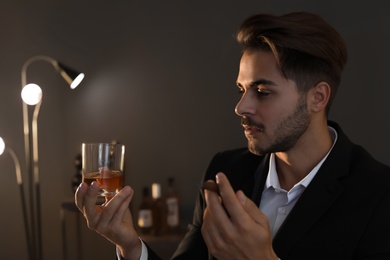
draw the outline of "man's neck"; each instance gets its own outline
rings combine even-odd
[[[327,127],[320,131],[315,131],[314,135],[309,129],[293,148],[286,152],[281,152],[275,153],[276,157],[275,156],[276,169],[281,187],[286,190],[290,190],[294,185],[300,181],[324,158],[331,148],[333,143],[331,136]]]

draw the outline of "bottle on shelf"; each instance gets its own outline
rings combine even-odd
[[[153,209],[153,205],[152,200],[150,195],[150,191],[149,187],[144,187],[142,193],[143,191],[143,195],[141,203],[138,210],[138,226],[142,234],[151,234],[153,225],[153,215],[152,211]]]
[[[153,203],[152,209],[153,223],[152,230],[152,234],[156,236],[160,236],[164,234],[166,226],[166,217],[165,204],[162,198],[162,194],[161,185],[160,183],[153,183],[152,186],[152,200],[153,198],[152,205]]]
[[[165,197],[165,201],[167,210],[166,218],[167,226],[168,233],[177,233],[180,229],[179,198],[175,185],[175,180],[173,177],[169,177],[171,178],[168,178],[168,187],[167,192]]]

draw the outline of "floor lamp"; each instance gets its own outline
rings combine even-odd
[[[19,189],[21,199],[22,209],[23,219],[25,232],[26,240],[28,251],[28,255],[30,259],[33,259],[32,254],[32,250],[30,238],[30,230],[28,220],[28,215],[26,205],[25,196],[24,192],[23,181],[21,173],[21,169],[19,160],[16,154],[12,148],[8,146],[6,146],[4,141],[0,136],[0,155],[2,155],[6,150],[10,154],[14,161],[15,167],[16,178]]]
[[[42,259],[42,241],[40,195],[40,187],[38,157],[38,117],[40,108],[42,101],[42,91],[40,87],[33,83],[27,84],[27,69],[32,62],[39,61],[44,61],[52,64],[55,69],[64,79],[70,86],[71,89],[75,89],[84,78],[84,74],[78,72],[48,56],[39,55],[30,58],[23,64],[21,73],[22,93],[21,91],[23,110],[24,144],[25,148],[25,156],[27,171],[29,178],[30,205],[31,231],[31,240],[34,258],[38,260]],[[31,132],[30,131],[28,105],[35,106],[32,119]],[[32,141],[32,149],[30,145],[30,141]]]

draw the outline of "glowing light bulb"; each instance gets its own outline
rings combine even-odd
[[[5,148],[5,144],[3,139],[0,137],[0,155],[4,152]]]
[[[42,97],[42,91],[40,87],[37,84],[31,83],[29,84],[28,84],[22,89],[21,96],[24,102],[29,105],[35,105],[39,103],[41,101]]]

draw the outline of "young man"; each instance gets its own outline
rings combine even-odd
[[[338,125],[326,119],[340,81],[340,76],[347,59],[345,43],[336,31],[319,17],[309,13],[299,12],[278,16],[260,14],[249,18],[241,26],[237,38],[243,49],[237,84],[242,95],[235,112],[240,116],[249,147],[220,153],[213,158],[203,178],[209,186],[216,181],[220,193],[206,189],[199,194],[192,223],[173,257],[175,259],[208,259],[213,257],[219,259],[325,259],[390,259],[390,168],[376,161],[362,148],[350,142]],[[84,214],[90,227],[117,245],[119,257],[124,259],[159,258],[139,238],[134,229],[128,208],[134,191],[130,187],[126,187],[106,204],[101,206],[95,206],[98,185],[94,183],[89,187],[82,183],[76,193],[76,204]]]

